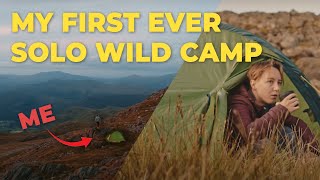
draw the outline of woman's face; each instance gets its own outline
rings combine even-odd
[[[282,79],[279,70],[273,67],[269,69],[265,70],[259,79],[255,80],[251,80],[250,83],[252,90],[253,93],[256,99],[256,103],[260,104],[258,105],[264,105],[273,104],[277,101],[276,100],[279,95],[282,83]]]

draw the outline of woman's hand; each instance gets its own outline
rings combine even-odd
[[[291,113],[295,111],[300,108],[299,105],[299,99],[297,98],[295,93],[293,93],[284,98],[281,102],[280,102],[276,104],[280,104],[288,109],[289,112]]]

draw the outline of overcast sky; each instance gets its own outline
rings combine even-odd
[[[173,2],[168,0],[148,1],[144,0],[136,1],[131,0],[127,1],[122,0],[112,1],[90,0],[92,1],[67,0],[69,1],[59,0],[44,1],[40,0],[33,1],[27,0],[22,1],[14,0],[7,0],[2,2],[0,9],[0,37],[1,41],[0,50],[0,74],[31,74],[48,71],[62,71],[77,74],[102,77],[125,76],[135,74],[148,76],[175,73],[179,68],[182,62],[179,54],[180,46],[189,41],[193,42],[197,40],[199,33],[186,33],[183,26],[179,33],[162,33],[154,34],[148,33],[148,20],[147,16],[149,12],[172,12],[176,14],[179,12],[212,12],[226,10],[231,10],[236,12],[253,11],[275,12],[280,11],[288,11],[294,9],[300,12],[310,11],[319,14],[320,0],[307,0],[303,1],[291,0],[283,0],[278,2],[274,0],[265,1],[253,0],[247,0],[239,1],[233,0],[211,1],[207,0],[203,1],[179,1]],[[106,14],[114,11],[119,12],[141,12],[141,18],[136,21],[136,33],[127,33],[125,28],[121,33],[78,33],[75,28],[69,33],[61,33],[61,14],[64,12],[100,12]],[[66,46],[72,42],[77,41],[81,42],[86,45],[88,52],[86,60],[77,64],[73,63],[53,64],[48,61],[47,62],[38,64],[30,61],[20,64],[11,62],[11,44],[22,40],[28,44],[38,41],[44,42],[48,44],[51,42],[57,42],[59,47],[59,54],[63,55]],[[153,42],[164,42],[170,45],[172,50],[172,55],[170,60],[166,63],[154,64],[150,63],[146,64],[126,63],[124,58],[120,64],[106,63],[99,62],[95,48],[95,43],[100,41],[104,43],[111,42],[144,42],[144,55],[150,55],[150,44]],[[33,32],[35,33],[20,32],[15,34],[11,33],[11,12],[18,12],[23,17],[29,12],[54,12],[54,16],[49,25],[49,33]]]

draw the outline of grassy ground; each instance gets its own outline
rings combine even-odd
[[[286,178],[295,179],[320,179],[320,174],[319,170],[320,164],[320,158],[311,152],[304,152],[300,150],[294,155],[288,150],[283,150],[279,151],[275,146],[268,145],[258,153],[245,148],[235,153],[230,153],[224,148],[219,152],[213,152],[209,149],[205,148],[189,150],[182,150],[178,153],[160,146],[156,147],[151,144],[140,143],[134,146],[127,158],[126,163],[118,174],[117,179],[282,179]]]

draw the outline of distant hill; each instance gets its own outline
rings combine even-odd
[[[24,85],[37,84],[44,82],[47,82],[51,80],[66,80],[79,81],[84,80],[101,82],[107,84],[135,87],[143,88],[149,90],[155,91],[165,87],[169,85],[175,76],[175,74],[171,74],[160,76],[144,77],[146,76],[132,75],[127,77],[107,79],[108,78],[100,78],[75,75],[59,71],[54,71],[50,72],[41,72],[36,74],[30,75],[0,75],[0,87],[0,92],[6,91],[13,88],[16,88],[16,86]]]
[[[59,71],[52,71],[48,72],[42,72],[31,75],[0,75],[0,78],[6,78],[9,80],[10,80],[26,84],[34,83],[38,83],[44,81],[46,81],[52,79],[63,79],[67,80],[68,79],[76,80],[93,79],[91,78],[86,76],[74,75],[67,73]]]
[[[92,78],[84,76],[74,75],[67,73],[66,73],[59,71],[53,71],[51,72],[41,72],[36,74],[30,75],[0,75],[0,86],[3,88],[0,88],[0,92],[6,91],[6,90],[14,88],[17,86],[29,84],[34,84],[44,82],[51,80],[88,80],[92,79]]]
[[[52,104],[55,115],[61,117],[65,120],[72,120],[68,117],[76,117],[77,120],[86,117],[93,116],[93,110],[111,107],[116,109],[130,106],[134,104],[142,101],[153,92],[168,86],[174,77],[174,74],[156,77],[144,77],[135,75],[123,78],[109,79],[96,78],[83,76],[74,75],[58,71],[53,72],[44,72],[33,75],[24,76],[18,75],[0,75],[0,123],[0,131],[9,124],[12,127],[20,127],[20,123],[18,117],[18,113],[22,112],[29,116],[31,109],[39,107],[48,104]],[[77,107],[78,113],[66,113],[66,109]]]
[[[163,88],[168,86],[172,81],[175,76],[175,74],[167,74],[167,75],[152,77],[147,77],[136,75],[134,75],[122,78],[114,79],[105,82],[108,82],[114,84],[123,84],[134,85],[138,87],[146,87],[151,90],[153,90],[155,91]]]

